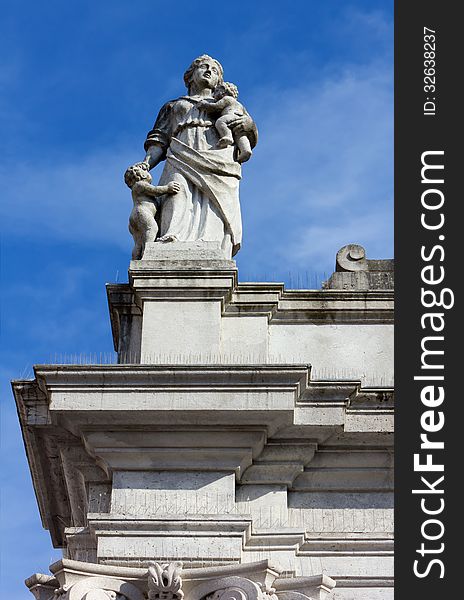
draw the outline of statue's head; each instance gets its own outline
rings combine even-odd
[[[225,96],[230,96],[234,98],[238,98],[238,89],[236,85],[230,82],[223,82],[218,84],[214,90],[213,96],[218,99],[219,99]]]
[[[219,84],[223,82],[223,69],[221,64],[215,59],[205,54],[195,59],[191,64],[184,74],[184,82],[190,93],[195,89],[201,89],[208,88],[213,89]]]
[[[124,180],[126,184],[129,188],[132,188],[136,182],[144,180],[151,184],[152,179],[151,175],[148,170],[148,165],[134,165],[128,168],[125,173]]]

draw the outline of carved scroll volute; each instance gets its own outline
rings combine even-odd
[[[345,271],[350,272],[363,271],[367,271],[369,267],[367,262],[365,250],[362,246],[355,244],[348,244],[340,249],[337,253],[336,258],[336,271]]]
[[[206,581],[200,584],[191,590],[188,595],[188,600],[265,600],[266,596],[262,592],[257,584],[248,579],[236,576],[232,576],[214,580]]]
[[[288,592],[279,593],[278,595],[278,600],[313,600],[311,597],[297,591],[290,591]]]
[[[231,587],[224,590],[219,590],[208,596],[209,600],[247,600],[247,596],[243,590],[239,588],[235,588]]]
[[[148,596],[149,600],[182,600],[184,595],[182,589],[182,579],[181,577],[182,563],[178,562],[160,565],[159,563],[153,562],[149,564],[148,575]]]
[[[86,593],[84,600],[118,600],[122,598],[122,596],[113,591],[105,590],[93,590]]]
[[[132,583],[109,577],[89,577],[69,587],[66,595],[62,596],[63,600],[146,600],[141,590]]]

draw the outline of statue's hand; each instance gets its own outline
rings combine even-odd
[[[167,194],[174,194],[180,192],[181,188],[181,186],[178,182],[172,181],[167,184]]]
[[[233,131],[234,135],[242,135],[247,133],[253,130],[253,125],[254,125],[253,121],[249,115],[243,115],[238,117],[232,121],[228,125]]]
[[[139,162],[138,162],[131,166],[135,167],[140,168],[144,170],[149,171],[150,170],[150,166],[148,162],[146,160]]]
[[[215,102],[207,100],[202,100],[197,103],[197,107],[199,110],[203,110],[207,112],[210,112],[215,110]]]

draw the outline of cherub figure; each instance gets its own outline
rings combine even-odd
[[[156,215],[159,204],[158,197],[167,194],[174,194],[179,192],[181,188],[179,183],[172,181],[163,186],[155,186],[151,185],[152,178],[148,170],[148,164],[142,162],[128,168],[124,177],[125,182],[132,191],[133,205],[129,220],[129,230],[134,240],[134,247],[132,253],[132,260],[140,260],[143,255],[146,243],[155,240],[158,233],[158,225],[156,219]]]
[[[232,83],[228,82],[224,82],[217,85],[213,93],[213,99],[206,99],[198,103],[198,108],[207,112],[221,112],[220,116],[215,120],[215,127],[220,137],[217,144],[217,148],[223,148],[234,144],[234,140],[238,150],[237,162],[242,163],[246,161],[251,157],[252,153],[250,142],[247,136],[243,134],[234,137],[230,127],[230,123],[247,114],[242,104],[237,100],[238,96],[238,88]]]

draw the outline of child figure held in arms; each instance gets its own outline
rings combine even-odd
[[[158,233],[158,225],[156,221],[156,214],[159,202],[158,197],[167,194],[174,194],[180,192],[180,184],[176,182],[172,181],[163,186],[155,186],[151,185],[152,178],[148,170],[149,166],[145,163],[138,163],[127,170],[125,176],[125,182],[132,191],[133,205],[129,220],[129,230],[134,240],[134,247],[132,253],[132,260],[138,260],[142,259],[146,243],[154,241]]]
[[[234,144],[234,138],[231,130],[229,124],[237,118],[247,114],[242,104],[237,100],[238,96],[238,88],[232,83],[228,82],[224,82],[216,87],[213,93],[213,99],[209,99],[199,102],[198,108],[208,113],[221,112],[220,116],[215,120],[215,127],[220,136],[217,145],[218,148],[224,148]],[[247,135],[243,134],[235,137],[235,141],[238,151],[237,162],[242,163],[246,161],[251,157],[252,153],[250,142]]]

